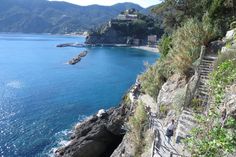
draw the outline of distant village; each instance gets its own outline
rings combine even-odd
[[[87,38],[85,43],[91,45],[111,45],[120,44],[130,46],[138,46],[147,45],[151,47],[156,47],[158,42],[158,34],[155,33],[155,31],[148,31],[154,29],[154,24],[152,26],[148,26],[147,22],[151,22],[150,21],[154,23],[154,21],[151,17],[144,15],[138,12],[137,10],[133,9],[127,9],[119,14],[116,18],[111,19],[106,25],[104,25],[88,34]],[[144,23],[144,27],[141,27],[142,30],[136,30],[136,33],[132,31],[136,29],[140,29],[139,27],[134,24],[139,24],[140,21]],[[137,34],[142,34],[138,36]]]
[[[138,14],[139,12],[135,9],[129,9],[125,10],[126,11],[120,13],[116,18],[109,21],[109,27],[111,27],[116,24],[119,23],[127,23],[138,19]],[[157,45],[158,39],[156,34],[151,34],[153,35],[148,35],[147,40],[145,41],[142,40],[144,39],[132,38],[128,38],[127,40],[127,44],[135,46],[146,45],[148,44],[150,47],[156,47]]]

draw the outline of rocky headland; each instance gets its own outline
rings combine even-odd
[[[159,38],[163,32],[158,26],[160,23],[155,18],[140,13],[136,10],[134,9],[130,9],[120,13],[116,18],[112,19],[106,24],[105,24],[97,29],[95,29],[89,32],[87,37],[86,38],[85,44],[92,45],[98,45],[96,44],[103,45],[116,44],[139,45],[147,45],[148,43],[148,36],[151,35],[157,35]],[[156,41],[152,41],[155,45],[157,40],[153,39]]]
[[[76,125],[70,138],[71,139],[68,145],[64,147],[58,149],[55,153],[55,157],[109,157],[113,152],[115,148],[119,145],[123,138],[126,132],[124,125],[128,118],[128,114],[130,111],[130,106],[124,102],[118,107],[110,109],[104,112],[104,111],[92,116],[92,117],[85,121],[80,124]]]

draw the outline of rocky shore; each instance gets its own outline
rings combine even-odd
[[[107,111],[103,111],[98,113],[99,114],[93,116],[87,120],[76,126],[75,127],[72,135],[70,138],[71,140],[67,146],[57,149],[55,153],[55,157],[109,157],[121,142],[126,131],[124,124],[128,118],[128,114],[130,111],[130,106],[123,101],[120,106],[116,108],[112,108]]]

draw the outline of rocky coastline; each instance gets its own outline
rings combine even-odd
[[[128,114],[130,111],[130,105],[129,105],[123,101],[118,108],[112,108],[106,111],[103,110],[99,111],[97,115],[93,115],[92,117],[85,121],[80,124],[76,125],[70,138],[69,144],[63,147],[59,148],[55,151],[55,157],[109,157],[121,142],[126,132],[124,125],[128,118]]]

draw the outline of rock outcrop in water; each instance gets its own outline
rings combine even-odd
[[[81,57],[79,55],[75,57],[68,62],[68,64],[73,65],[78,63],[81,59]]]
[[[124,130],[123,125],[127,118],[127,114],[129,111],[129,107],[123,103],[120,107],[111,109],[104,113],[100,116],[95,115],[90,118],[82,123],[76,126],[70,142],[67,146],[58,149],[55,153],[55,157],[107,157],[111,155],[116,147],[120,144],[126,131]]]

